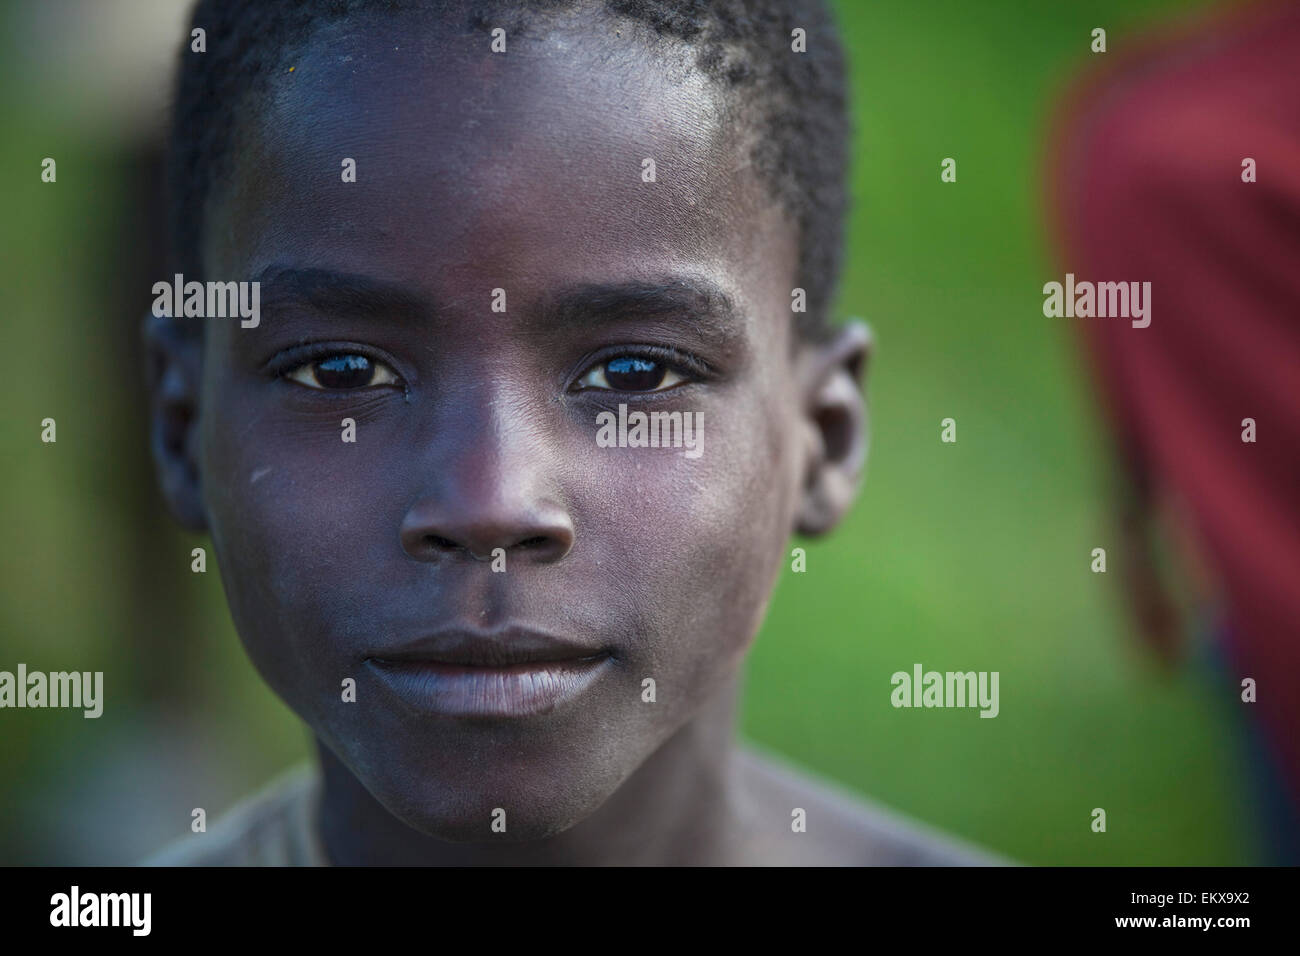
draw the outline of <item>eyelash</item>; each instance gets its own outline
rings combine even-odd
[[[585,391],[619,393],[616,388],[578,387],[578,383],[594,370],[618,358],[638,358],[650,360],[663,365],[670,371],[682,376],[683,381],[662,389],[626,392],[621,394],[646,396],[665,393],[710,377],[713,369],[704,360],[692,354],[657,346],[642,345],[613,347],[585,362],[570,391],[580,393]]]
[[[263,367],[267,375],[301,387],[328,394],[358,393],[380,388],[397,388],[404,391],[408,388],[393,359],[374,349],[347,343],[317,343],[291,347],[276,354]],[[396,381],[348,389],[318,388],[293,381],[289,377],[292,373],[326,359],[350,355],[357,355],[365,358],[375,365],[384,367],[392,372]]]
[[[290,347],[279,352],[264,364],[264,373],[271,377],[327,394],[368,391],[377,388],[399,388],[405,391],[409,387],[397,369],[395,360],[374,349],[349,343],[316,343]],[[579,382],[598,367],[620,358],[642,358],[661,364],[668,370],[682,377],[683,381],[662,389],[623,393],[631,395],[651,395],[670,391],[711,377],[714,371],[706,361],[690,353],[658,346],[641,345],[613,347],[586,360],[570,392],[619,392],[615,388],[578,387]],[[345,355],[359,355],[392,371],[396,382],[350,389],[317,388],[292,381],[288,376],[297,370],[322,360]]]

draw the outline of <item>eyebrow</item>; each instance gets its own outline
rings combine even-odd
[[[262,299],[263,307],[268,308],[297,302],[304,303],[325,312],[338,312],[365,317],[395,316],[405,318],[427,317],[432,311],[432,303],[422,294],[405,286],[364,275],[312,268],[295,268],[273,265],[261,271],[256,278],[263,286]]]
[[[536,311],[537,332],[590,329],[623,321],[651,319],[683,322],[706,338],[724,340],[741,334],[743,319],[732,297],[715,282],[700,276],[677,275],[671,277],[577,284],[544,295]],[[369,276],[315,268],[295,268],[273,265],[262,270],[256,278],[265,287],[261,298],[266,309],[299,301],[325,312],[340,312],[361,317],[427,319],[436,313],[439,305],[418,289]],[[484,290],[483,309],[488,310],[492,290]]]
[[[739,334],[743,325],[741,315],[732,297],[711,280],[693,276],[676,276],[659,280],[584,284],[563,289],[545,297],[540,309],[541,325],[569,329],[586,329],[626,320],[645,319],[682,320],[707,337],[727,338]]]

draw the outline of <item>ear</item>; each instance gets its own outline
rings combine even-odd
[[[855,318],[837,329],[827,341],[806,346],[801,371],[805,421],[806,455],[802,496],[796,515],[796,532],[813,537],[830,531],[843,518],[857,494],[867,453],[867,415],[863,383],[875,341],[867,324]]]
[[[189,330],[182,330],[175,319],[156,317],[151,313],[146,315],[142,327],[147,364],[150,401],[151,448],[162,493],[176,519],[189,530],[206,531],[207,523],[203,507],[200,474],[197,466],[199,393],[203,343],[201,336]]]

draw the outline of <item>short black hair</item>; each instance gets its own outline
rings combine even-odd
[[[799,235],[798,285],[806,291],[807,311],[795,315],[800,331],[814,338],[824,333],[841,263],[846,210],[849,127],[844,56],[833,19],[823,0],[596,0],[605,15],[646,24],[656,35],[681,40],[695,48],[695,67],[747,108],[741,114],[757,125],[750,160],[783,209],[796,223]],[[206,52],[191,52],[188,39],[181,51],[167,159],[169,227],[173,270],[205,279],[200,253],[204,203],[229,154],[239,104],[279,66],[290,45],[305,41],[318,26],[369,12],[427,11],[452,24],[459,18],[466,31],[487,31],[501,25],[511,34],[522,32],[543,15],[579,6],[579,0],[197,0],[190,29],[204,28]],[[807,52],[794,52],[792,33],[802,28]]]

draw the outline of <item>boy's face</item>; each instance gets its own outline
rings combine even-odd
[[[861,459],[861,409],[851,373],[866,349],[860,336],[817,348],[792,343],[795,237],[720,114],[721,96],[701,77],[679,83],[612,23],[559,29],[491,55],[487,38],[424,40],[419,21],[375,20],[320,32],[271,78],[258,112],[241,117],[231,173],[215,188],[204,230],[208,280],[263,280],[259,327],[209,318],[194,406],[194,492],[214,542],[237,629],[260,673],[385,807],[423,833],[453,839],[531,838],[558,831],[587,816],[733,677],[760,623],[792,529],[823,530],[847,507]],[[703,431],[698,458],[679,448],[599,447],[597,413],[683,412]],[[493,809],[506,810],[507,834],[491,832]],[[356,160],[356,182],[341,179],[345,157]],[[643,158],[655,160],[655,182],[643,181]],[[345,442],[343,419],[354,420],[355,442]],[[343,699],[346,678],[355,680],[355,703]]]

